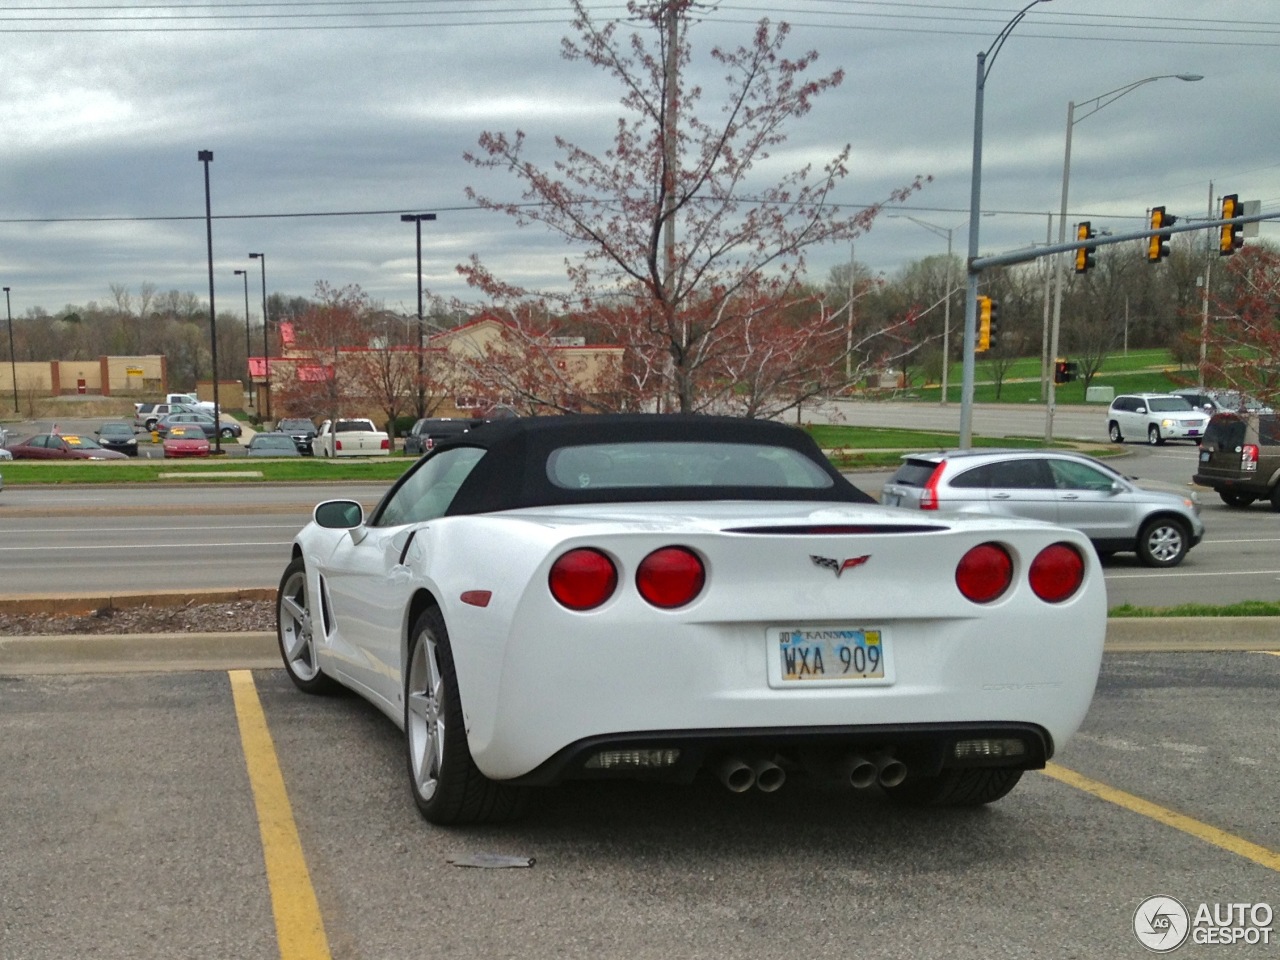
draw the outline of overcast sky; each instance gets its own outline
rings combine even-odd
[[[423,226],[423,282],[434,294],[469,297],[454,267],[476,253],[503,279],[532,285],[559,286],[569,248],[537,227],[518,229],[504,215],[473,209],[463,194],[469,184],[498,199],[519,199],[516,180],[481,174],[461,159],[483,131],[527,133],[532,154],[549,162],[557,134],[603,149],[619,113],[619,90],[603,72],[560,58],[560,38],[572,32],[565,0],[387,0],[383,2],[206,2],[157,7],[131,1],[18,2],[0,9],[7,49],[0,84],[0,284],[11,287],[13,314],[110,299],[111,284],[208,294],[203,168],[197,151],[210,149],[216,300],[219,311],[243,313],[245,290],[234,269],[249,269],[249,309],[259,321],[262,268],[247,252],[265,252],[267,292],[311,296],[317,281],[358,285],[393,309],[416,311],[414,229],[398,213],[436,211],[439,220]],[[1280,5],[1266,0],[1053,0],[1034,6],[993,61],[986,89],[981,249],[990,254],[1042,242],[1060,203],[1068,107],[1155,75],[1201,74],[1199,83],[1165,79],[1141,87],[1074,124],[1068,224],[1084,219],[1116,232],[1140,229],[1154,204],[1182,217],[1203,217],[1225,192],[1280,209]],[[822,73],[843,67],[846,81],[791,126],[785,158],[821,164],[847,142],[853,146],[852,172],[834,199],[849,206],[874,203],[920,174],[934,179],[901,210],[887,212],[855,246],[856,260],[889,275],[914,259],[945,251],[949,229],[957,255],[966,252],[977,57],[1026,2],[863,2],[856,0],[714,2],[692,34],[695,74],[719,109],[707,52],[713,45],[746,42],[760,17],[792,24],[789,52],[817,49]],[[810,274],[817,282],[851,253],[846,245],[813,255]],[[597,20],[622,14],[622,3],[588,0]]]

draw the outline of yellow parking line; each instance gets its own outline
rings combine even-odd
[[[1263,650],[1261,651],[1253,651],[1255,652],[1262,653],[1266,654],[1280,657],[1280,651]]]
[[[231,670],[229,674],[248,773],[255,801],[281,960],[328,960],[331,956],[319,908],[311,882],[274,747],[250,670]]]
[[[1091,779],[1062,766],[1050,762],[1042,772],[1052,778],[1109,802],[1152,819],[1272,870],[1280,873],[1280,853],[1123,791]]]

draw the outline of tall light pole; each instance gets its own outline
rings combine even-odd
[[[1136,81],[1078,104],[1074,101],[1069,102],[1067,117],[1058,240],[1060,245],[1066,242],[1066,230],[1072,135],[1074,125],[1137,88],[1158,80],[1174,78],[1190,82],[1203,79],[1202,75],[1188,74],[1153,76]],[[1068,254],[1060,253],[1055,258],[1054,298],[1048,358],[1049,364],[1056,363],[1059,341],[1063,282]],[[1056,408],[1056,383],[1050,375],[1047,379],[1047,396],[1045,430],[1045,442],[1051,442],[1053,438],[1053,420]],[[1086,108],[1076,116],[1077,106]]]
[[[247,270],[236,269],[233,274],[242,276],[244,285],[245,313],[246,364],[246,368],[248,368],[248,359],[251,353],[250,338],[250,320],[248,298],[248,282],[247,278],[248,274]],[[252,405],[252,375],[249,371],[250,401],[250,405]]]
[[[263,327],[264,378],[265,410],[265,420],[271,420],[270,359],[268,335],[267,294],[265,275],[265,253],[248,253],[250,259],[259,259],[261,264],[262,287]],[[258,408],[262,409],[261,401]]]
[[[970,447],[972,442],[972,413],[975,366],[974,350],[976,345],[977,305],[979,273],[971,266],[979,254],[979,235],[984,92],[986,79],[998,53],[1013,30],[1033,6],[1050,0],[1032,0],[1004,26],[987,51],[977,54],[975,98],[973,152],[967,267],[967,284],[963,344],[963,372],[959,442],[961,447]]]
[[[11,364],[11,372],[13,395],[13,406],[15,415],[19,412],[17,383],[16,382],[16,360],[14,350],[14,346],[10,296],[10,287],[6,285],[3,289],[6,297],[6,307],[8,322],[8,339]]]
[[[417,363],[416,396],[416,416],[420,419],[425,416],[424,351],[424,329],[421,222],[436,220],[436,213],[421,213],[419,214],[401,214],[401,221],[415,223],[417,268],[417,333],[416,356]]]
[[[945,237],[947,241],[946,294],[944,303],[943,358],[941,381],[941,407],[948,403],[948,385],[950,350],[949,346],[951,302],[953,292],[953,234],[964,222],[953,228],[945,228],[904,214],[903,217],[941,237]]]
[[[215,429],[214,433],[215,453],[221,454],[220,404],[219,399],[216,318],[214,295],[214,274],[209,164],[213,161],[213,152],[209,150],[199,150],[197,159],[203,164],[205,195],[210,311],[211,341],[211,356],[213,379],[214,409]]]

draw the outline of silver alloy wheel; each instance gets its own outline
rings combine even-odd
[[[307,601],[305,569],[300,565],[287,576],[279,591],[278,614],[281,645],[289,670],[299,680],[305,682],[315,679],[320,672],[316,657],[311,610]]]
[[[1109,426],[1109,436],[1112,443],[1119,443],[1123,441],[1123,437],[1118,423],[1112,421]]]
[[[1148,430],[1148,442],[1152,445],[1157,445],[1162,443],[1162,441],[1159,429],[1156,425],[1152,424]]]
[[[1147,551],[1152,559],[1166,566],[1176,561],[1185,550],[1185,540],[1181,527],[1173,523],[1162,523],[1151,527],[1147,532],[1145,543]]]
[[[406,699],[406,731],[415,789],[423,801],[430,801],[437,791],[444,758],[445,730],[445,715],[442,702],[443,679],[439,664],[436,638],[430,630],[423,630],[415,642],[409,665]]]

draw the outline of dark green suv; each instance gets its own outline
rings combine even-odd
[[[1218,413],[1211,418],[1201,443],[1197,470],[1193,477],[1193,483],[1214,489],[1224,502],[1230,507],[1246,507],[1258,500],[1269,500],[1273,510],[1280,513],[1280,416],[1269,413]]]

